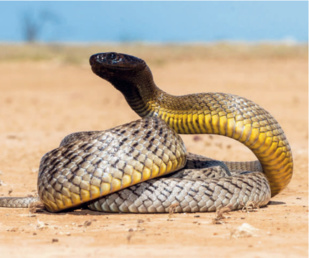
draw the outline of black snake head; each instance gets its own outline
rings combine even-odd
[[[92,55],[89,60],[93,72],[100,77],[108,81],[113,84],[116,88],[126,95],[140,84],[150,83],[150,85],[153,81],[151,72],[145,61],[136,57],[129,55],[120,53],[110,52],[105,52]]]
[[[104,53],[93,54],[90,58],[90,64],[92,69],[94,73],[104,79],[109,80],[116,76],[124,76],[128,75],[131,76],[138,72],[143,70],[147,66],[145,62],[141,59],[130,55],[112,52],[108,52]]]

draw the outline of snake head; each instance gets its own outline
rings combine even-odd
[[[126,96],[136,90],[140,86],[153,84],[153,80],[151,72],[145,61],[136,57],[130,55],[112,52],[108,52],[102,53],[95,54],[90,57],[90,64],[93,72],[100,77],[110,82],[116,88],[122,92]]]
[[[97,75],[106,80],[110,81],[116,77],[120,77],[133,76],[140,71],[144,70],[147,64],[143,60],[133,56],[125,54],[112,52],[107,52],[105,53],[101,53],[95,54],[90,57],[90,64],[93,72]]]

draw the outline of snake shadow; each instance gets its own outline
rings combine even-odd
[[[51,213],[44,209],[38,210],[37,213],[43,213],[47,215],[51,215],[56,216],[54,215],[62,216],[68,214],[78,216],[82,216],[89,215],[98,216],[115,215],[113,216],[122,215],[126,213],[114,213],[106,212],[94,211],[89,209],[85,207],[86,208],[70,209],[65,210],[55,213]],[[287,203],[280,201],[270,201],[266,206],[262,207],[259,208],[262,209],[267,209],[267,206],[276,205],[284,205]],[[130,214],[132,215],[133,214],[134,216],[134,213]]]
[[[270,201],[267,206],[272,205],[284,205],[287,203],[280,201]]]
[[[95,211],[91,210],[86,207],[73,208],[67,209],[57,212],[50,212],[43,207],[39,208],[33,213],[40,214],[58,216],[63,216],[68,214],[71,215],[81,216],[90,215],[97,216],[116,215],[120,215],[125,213],[114,213]]]

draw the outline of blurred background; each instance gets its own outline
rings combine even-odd
[[[143,2],[137,1],[133,2],[0,2],[0,42],[54,42],[77,43],[102,42],[150,42],[154,43],[195,42],[240,41],[252,42],[269,41],[279,41],[287,43],[305,43],[308,39],[308,2],[287,1],[261,2],[254,1],[218,2],[213,1],[207,2]]]
[[[144,55],[147,48],[152,61],[159,63],[169,58],[180,58],[185,53],[197,57],[196,48],[201,58],[218,57],[265,55],[283,56],[289,54],[303,55],[307,53],[308,30],[308,1],[284,1],[247,1],[166,2],[112,2],[108,1],[100,2],[0,2],[0,45],[2,49],[0,56],[0,60],[26,59],[39,60],[51,59],[71,63],[80,63],[87,62],[90,53],[105,51],[122,51],[137,55]],[[162,50],[161,46],[172,46],[172,50]]]

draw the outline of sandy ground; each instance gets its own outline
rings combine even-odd
[[[291,182],[283,192],[273,198],[268,206],[252,212],[237,211],[228,213],[218,224],[214,223],[215,213],[141,215],[107,214],[85,210],[56,214],[51,214],[46,212],[31,214],[28,209],[0,209],[0,257],[87,257],[101,256],[106,257],[163,257],[207,257],[307,257],[308,241],[308,91],[308,71],[307,58],[292,57],[286,58],[237,58],[216,60],[188,59],[151,64],[156,84],[169,93],[178,94],[213,91],[237,94],[253,100],[271,112],[282,126],[292,147],[295,162],[294,175]],[[81,65],[72,65],[54,61],[26,61],[0,62],[0,181],[0,196],[22,196],[35,193],[39,161],[43,154],[56,147],[64,136],[75,131],[106,129],[138,118],[136,114],[129,108],[122,95],[106,82],[92,74],[87,60]],[[251,160],[255,157],[243,146],[237,142],[223,137],[205,135],[198,139],[191,135],[183,138],[189,151],[224,160]],[[255,229],[245,234],[239,229],[248,224]],[[150,62],[146,56],[139,56]]]

